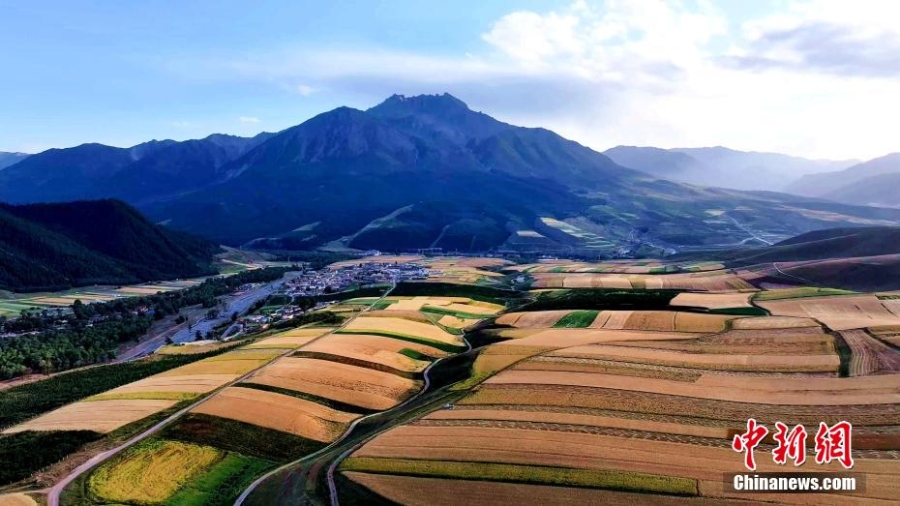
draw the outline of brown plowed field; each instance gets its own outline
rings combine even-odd
[[[347,425],[359,415],[342,412],[306,400],[271,392],[254,389],[232,387],[224,390],[196,408],[193,412],[226,418],[285,432],[322,442],[331,442],[343,433]]]
[[[700,337],[702,334],[694,334],[671,332],[632,331],[580,329],[564,329],[548,329],[503,344],[510,346],[545,347],[562,348],[579,345],[598,343],[625,342],[645,340],[649,341],[662,340],[679,340]]]
[[[463,405],[491,405],[552,406],[577,409],[587,408],[660,415],[685,414],[712,419],[735,421],[745,423],[748,418],[756,418],[762,424],[787,419],[795,423],[814,424],[824,421],[830,424],[846,419],[855,425],[885,426],[900,425],[900,411],[896,404],[840,405],[777,405],[714,400],[635,391],[555,385],[509,384],[485,384],[468,397],[457,402]]]
[[[890,312],[875,295],[856,295],[850,296],[792,299],[757,303],[775,315],[816,318],[833,330],[843,330],[856,329],[877,326],[900,325],[900,317]]]
[[[421,388],[421,382],[401,377],[390,373],[328,361],[315,359],[286,357],[280,360],[251,377],[246,382],[273,386],[310,394],[369,409],[380,410],[388,409],[408,398]]]
[[[404,355],[392,350],[379,347],[379,342],[372,342],[369,338],[374,336],[346,335],[339,334],[305,346],[302,351],[306,353],[323,353],[368,362],[385,366],[389,368],[407,372],[421,372],[430,364],[426,361],[416,360]],[[403,341],[393,340],[399,344]]]
[[[847,330],[840,333],[852,351],[849,372],[851,376],[858,376],[879,373],[900,371],[900,353],[870,336],[863,330]],[[900,377],[898,377],[898,384],[900,384]]]
[[[726,439],[730,438],[740,427],[736,423],[734,429],[661,422],[646,420],[564,413],[555,412],[472,409],[456,408],[458,409],[437,411],[427,416],[422,420],[467,420],[540,422],[552,424],[560,424],[633,430]]]
[[[894,388],[861,391],[848,388],[829,391],[820,390],[806,392],[779,385],[769,389],[755,388],[755,377],[745,377],[746,387],[739,390],[729,390],[697,384],[649,378],[622,377],[615,375],[545,371],[518,371],[514,368],[503,372],[486,381],[489,385],[513,385],[518,384],[579,386],[651,393],[662,393],[674,396],[699,398],[713,400],[780,405],[828,405],[900,404],[900,389]]]
[[[701,369],[722,370],[798,372],[838,372],[840,360],[836,354],[818,355],[745,355],[733,354],[691,353],[674,350],[663,350],[641,347],[606,345],[595,344],[584,346],[575,346],[549,353],[553,356],[599,358],[605,360]]]
[[[457,506],[462,503],[471,506],[495,506],[499,504],[537,504],[549,506],[569,506],[575,504],[600,504],[612,506],[633,506],[637,504],[650,506],[681,505],[713,506],[716,502],[711,499],[648,495],[605,490],[484,481],[464,481],[449,479],[386,475],[355,472],[344,472],[345,476],[354,482],[367,488],[391,501],[408,506]]]

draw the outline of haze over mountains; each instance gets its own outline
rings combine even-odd
[[[786,191],[796,179],[809,174],[840,170],[858,164],[858,160],[833,161],[829,160],[813,160],[774,153],[738,151],[723,147],[662,149],[651,147],[618,146],[603,152],[618,164],[634,168],[662,178],[705,186],[713,186],[746,190]]]
[[[848,168],[840,171],[807,175],[788,187],[788,191],[802,195],[820,197],[843,202],[866,205],[900,206],[900,153],[892,153]]]
[[[608,254],[630,250],[633,254],[771,243],[806,231],[842,225],[890,225],[900,223],[900,210],[856,206],[784,194],[751,192],[686,185],[675,181],[683,179],[707,186],[735,180],[743,170],[759,180],[766,167],[791,165],[798,172],[841,167],[845,162],[819,162],[763,153],[745,153],[719,148],[688,150],[657,150],[653,148],[614,148],[605,155],[544,129],[515,127],[469,109],[461,100],[447,95],[408,97],[396,95],[366,111],[342,107],[275,134],[262,134],[251,139],[217,135],[190,142],[156,141],[125,149],[92,144],[40,153],[0,172],[0,200],[24,203],[114,197],[131,202],[156,221],[230,245],[248,245],[280,249],[343,248],[397,250],[420,248],[469,251],[508,249]]]
[[[24,153],[10,152],[0,152],[0,170],[5,169],[5,168],[18,163],[22,161],[30,155]]]

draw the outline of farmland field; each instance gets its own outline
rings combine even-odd
[[[342,503],[399,504],[520,503],[711,504],[729,500],[829,504],[893,500],[900,495],[900,350],[900,303],[890,296],[764,283],[753,269],[735,271],[714,262],[610,261],[599,263],[558,260],[516,266],[499,259],[413,258],[429,271],[429,279],[403,283],[385,297],[360,297],[336,302],[349,318],[338,327],[300,328],[263,336],[238,345],[208,344],[164,348],[157,360],[185,360],[181,365],[88,391],[75,398],[7,421],[0,455],[28,449],[67,434],[90,446],[179,411],[167,425],[80,476],[65,492],[62,504],[231,504],[246,490],[248,504],[328,503],[330,476]],[[744,461],[730,446],[751,417],[771,427],[775,421],[813,426],[845,420],[853,424],[854,471],[866,474],[866,489],[852,495],[818,493],[814,496],[740,493],[724,487],[721,473],[742,471]],[[760,472],[780,471],[770,458],[774,440],[766,438],[756,451]],[[805,464],[803,472],[840,471],[840,465]],[[41,458],[58,458],[54,452],[44,451]],[[563,233],[582,233],[556,224]]]
[[[750,495],[725,489],[721,473],[742,471],[743,463],[729,445],[751,416],[768,425],[780,420],[809,424],[847,420],[854,424],[856,471],[867,473],[867,489],[852,498],[862,502],[898,498],[900,410],[900,353],[890,342],[900,333],[899,306],[887,298],[825,290],[783,290],[768,297],[735,273],[719,269],[686,271],[658,264],[630,268],[625,264],[555,263],[507,267],[532,275],[537,287],[626,289],[674,288],[687,291],[669,296],[671,310],[589,309],[573,298],[574,309],[509,311],[475,332],[488,342],[473,361],[470,378],[452,388],[467,394],[450,409],[437,409],[380,433],[341,461],[338,473],[348,498],[378,497],[405,504],[442,503],[426,499],[426,486],[453,495],[454,499],[478,504],[519,498],[522,503],[558,503],[564,498],[628,503],[675,504],[680,494],[711,502],[729,499],[805,503],[814,496]],[[757,458],[761,471],[779,471],[765,455],[773,445],[765,441]],[[816,494],[815,504],[843,504],[848,495]],[[804,471],[837,471],[841,467],[806,465]]]
[[[89,481],[89,487],[94,496],[112,502],[160,503],[168,499],[185,483],[191,480],[208,468],[221,458],[221,453],[212,448],[167,441],[153,441],[146,444],[137,446],[125,453],[118,459],[100,468],[93,473]]]

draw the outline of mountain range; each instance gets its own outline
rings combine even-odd
[[[837,201],[855,204],[899,207],[900,203],[900,159],[900,153],[893,153],[838,171],[806,175],[787,188],[790,192],[803,195],[826,198]]]
[[[24,153],[14,152],[0,152],[0,171],[8,167],[18,163],[26,159],[29,155]]]
[[[472,110],[455,97],[445,94],[409,97],[395,95],[366,111],[342,107],[319,115],[283,131],[247,139],[216,135],[192,142],[157,141],[123,149],[91,144],[36,154],[0,172],[0,200],[24,203],[114,197],[129,201],[154,220],[169,227],[202,235],[219,243],[277,249],[380,249],[390,251],[424,248],[466,251],[501,249],[601,255],[620,254],[658,254],[666,250],[689,250],[768,244],[807,231],[843,225],[891,225],[900,223],[900,210],[865,207],[779,193],[709,188],[678,182],[665,170],[609,157],[544,129],[513,126]],[[731,159],[718,148],[654,153],[710,167]]]
[[[785,191],[799,178],[811,174],[841,170],[856,164],[859,160],[814,160],[774,153],[740,151],[722,147],[664,149],[652,147],[618,146],[603,152],[618,164],[637,169],[661,178],[699,185],[748,190]]]
[[[132,207],[116,199],[67,203],[18,205],[0,204],[0,285],[0,289],[19,291],[57,290],[92,284],[121,284],[213,274],[213,256],[221,249],[212,242],[153,224]]]
[[[65,149],[52,149],[26,158],[0,172],[0,201],[15,203],[46,202],[114,198],[140,203],[183,193],[203,187],[226,177],[220,170],[226,163],[240,156],[270,138],[272,134],[262,133],[252,138],[215,134],[202,139],[177,142],[169,140],[148,142],[128,148],[113,147],[100,144],[87,144]]]

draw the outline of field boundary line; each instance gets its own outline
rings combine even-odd
[[[80,465],[62,480],[50,488],[47,498],[47,506],[59,506],[59,497],[65,488],[83,474],[128,448],[154,434],[187,413],[211,399],[221,391],[238,383],[248,378],[257,372],[273,363],[277,360],[293,353],[297,349],[289,349],[261,366],[229,382],[210,392],[202,398],[188,406],[167,417],[143,432],[134,436],[119,446],[96,455],[84,463]],[[345,321],[341,326],[306,343],[309,344],[323,338],[344,327],[357,316]],[[379,299],[380,300],[387,296],[396,284]]]
[[[234,506],[241,506],[250,494],[265,481],[274,475],[284,470],[297,465],[308,459],[314,458],[330,450],[348,437],[357,424],[364,419],[382,413],[376,412],[357,419],[353,421],[339,438],[330,444],[313,453],[282,465],[268,472],[255,480],[248,486],[244,490],[235,501]],[[307,343],[296,350],[290,352],[298,351],[303,347],[345,328],[349,323],[359,316],[370,310],[377,304],[387,297],[396,287],[396,282],[394,281],[389,289],[383,295],[373,302],[362,311],[358,313],[336,329]]]

